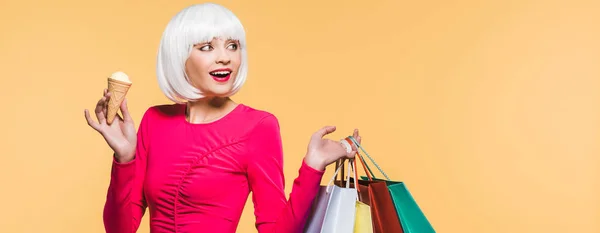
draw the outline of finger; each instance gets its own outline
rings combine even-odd
[[[351,145],[351,151],[347,153],[347,157],[350,158],[354,158],[354,157],[357,153],[358,149],[355,143],[350,143]]]
[[[106,96],[106,99],[104,105],[105,103],[105,111],[107,111],[109,102],[110,102],[110,99],[112,95],[112,93],[108,92]]]
[[[361,143],[360,136],[358,136],[356,129],[355,131],[351,137],[355,139],[353,140],[351,140],[350,137],[347,137],[343,140],[346,140],[350,146],[351,147],[350,150],[354,152],[351,153],[356,153],[357,150],[358,152],[358,147],[357,143],[359,144]]]
[[[325,126],[313,134],[314,138],[315,137],[321,138],[328,134],[335,132],[336,128],[335,126]]]
[[[108,106],[107,102],[108,103],[109,94],[111,93],[109,93],[107,88],[105,88],[103,92],[103,96],[107,99],[106,100],[104,103],[105,106]]]
[[[108,120],[108,115],[107,117],[108,111],[108,110],[110,99],[112,95],[110,92],[107,92],[106,96],[106,100],[104,102],[103,111],[103,115],[105,118],[105,122],[109,121]]]
[[[118,119],[119,123],[123,122],[124,120],[124,118],[118,113],[117,112],[115,118]]]
[[[105,121],[105,117],[106,111],[105,113],[106,100],[106,96],[103,96],[97,103],[95,110],[95,113],[98,121],[101,125]]]
[[[85,117],[88,124],[91,127],[97,131],[100,132],[100,125],[94,121],[90,115],[88,110],[86,109],[85,108],[84,113]]]
[[[121,127],[123,124],[123,118],[117,113],[116,112],[115,117],[113,121],[110,125],[110,127],[115,128],[121,129]]]
[[[358,148],[357,144],[352,141],[348,138],[345,138],[347,139],[343,139],[350,145],[350,150],[346,155],[347,158],[354,158],[357,153],[358,149]],[[353,137],[356,136],[356,133],[354,133]],[[348,151],[348,149],[345,150]],[[357,141],[359,140],[358,138]]]
[[[359,130],[357,129],[355,129],[353,133],[353,138],[357,140],[356,141],[360,143],[361,142],[360,139]]]
[[[127,103],[127,98],[124,98],[123,102],[121,104],[120,108],[121,112],[123,115],[123,120],[126,122],[131,122],[132,120],[132,118],[128,110]]]
[[[119,128],[121,132],[125,135],[127,130],[128,126],[125,121],[125,118],[118,113],[117,112],[115,121],[118,121]]]
[[[357,153],[356,154],[356,150],[353,150],[349,153],[348,153],[346,157],[349,158],[354,158]]]

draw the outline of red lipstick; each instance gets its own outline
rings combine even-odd
[[[209,73],[214,80],[218,82],[226,82],[230,79],[232,71],[231,69],[227,68],[223,68],[219,69],[216,69],[212,71],[209,72]]]

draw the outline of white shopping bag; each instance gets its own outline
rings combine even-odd
[[[336,169],[334,174],[327,185],[323,186],[321,184],[319,192],[313,203],[312,209],[306,224],[303,233],[320,233],[322,228],[325,215],[328,207],[331,194],[331,189],[330,187],[337,176],[339,172],[342,167],[341,166]]]
[[[356,208],[356,203],[358,200],[358,196],[356,188],[350,188],[350,173],[353,168],[351,160],[347,160],[350,168],[348,171],[345,188],[334,185],[331,184],[337,175],[339,168],[343,167],[343,165],[339,167],[334,175],[334,179],[330,180],[326,190],[329,194],[329,199],[320,233],[353,233],[354,231]]]

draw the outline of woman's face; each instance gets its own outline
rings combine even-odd
[[[239,69],[241,61],[241,51],[239,47],[239,42],[235,40],[227,40],[216,38],[211,41],[194,45],[191,53],[186,63],[186,71],[189,78],[193,85],[201,91],[206,97],[222,97],[231,90]]]

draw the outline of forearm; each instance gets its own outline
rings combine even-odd
[[[313,168],[303,160],[298,176],[294,181],[290,195],[290,196],[280,214],[275,222],[260,224],[257,225],[259,233],[289,233],[302,232],[304,226],[311,210],[313,201],[318,193],[322,176],[324,172]]]
[[[120,163],[114,159],[111,173],[111,177],[104,208],[103,217],[105,228],[107,233],[132,233],[136,231],[142,218],[145,207],[144,201],[141,197],[141,186],[139,185],[140,179],[137,175],[136,162],[135,160],[125,163]]]

